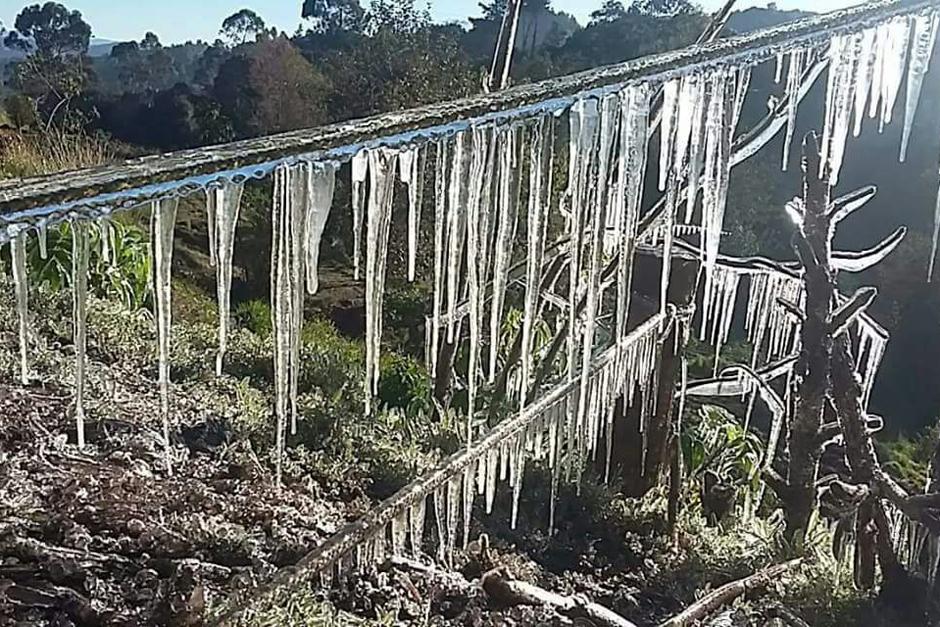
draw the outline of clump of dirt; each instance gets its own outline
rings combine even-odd
[[[341,501],[312,481],[295,481],[278,490],[246,440],[230,443],[224,422],[207,421],[183,426],[174,440],[172,475],[168,475],[163,459],[163,442],[151,424],[110,418],[88,423],[88,444],[82,452],[70,443],[76,429],[70,413],[71,396],[68,390],[0,387],[0,623],[68,625],[199,624],[206,606],[221,601],[228,593],[253,585],[283,566],[293,563],[361,510],[362,503]]]

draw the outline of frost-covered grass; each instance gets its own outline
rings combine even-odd
[[[457,446],[456,430],[434,420],[430,411],[430,387],[421,365],[407,357],[387,352],[382,361],[381,411],[374,418],[363,415],[363,350],[361,342],[342,337],[328,322],[311,319],[304,327],[299,406],[302,414],[297,435],[288,438],[287,477],[317,477],[327,484],[356,485],[377,497],[385,497]],[[215,300],[191,285],[177,281],[174,286],[174,321],[171,354],[171,377],[173,381],[174,420],[181,428],[209,418],[223,420],[233,440],[247,439],[262,460],[267,462],[274,443],[272,337],[237,325],[231,330],[224,377],[215,378],[214,364],[217,340]],[[131,382],[140,395],[142,409],[156,392],[156,339],[151,312],[145,310],[129,311],[120,303],[91,297],[88,315],[89,335],[88,409],[91,420],[106,417],[117,410],[111,399],[115,389]],[[30,294],[30,364],[33,375],[48,385],[71,389],[73,360],[71,353],[71,297],[69,291],[34,287]],[[0,280],[0,376],[14,381],[18,348],[12,286],[7,278]],[[140,416],[157,427],[157,415],[148,409]],[[117,387],[115,377],[124,379]]]

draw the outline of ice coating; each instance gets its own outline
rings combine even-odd
[[[20,382],[26,386],[29,382],[28,339],[28,280],[26,262],[26,235],[24,231],[11,241],[11,260],[13,275],[18,326],[20,369]]]
[[[232,273],[235,234],[243,191],[243,185],[230,182],[225,182],[219,186],[207,189],[207,214],[209,218],[208,228],[212,262],[216,272],[217,298],[219,313],[218,350],[216,361],[216,376],[222,376],[225,355],[227,351],[228,331],[230,315]]]
[[[172,322],[171,285],[174,233],[179,199],[157,200],[151,204],[151,242],[153,254],[155,319],[158,343],[158,382],[160,394],[164,444],[164,460],[168,474],[172,474],[172,449],[170,439],[170,349]]]

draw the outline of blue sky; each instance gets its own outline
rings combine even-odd
[[[300,22],[299,13],[302,0],[59,0],[70,8],[79,10],[93,27],[95,37],[117,40],[140,39],[147,30],[156,32],[165,43],[199,39],[211,41],[216,37],[220,24],[225,17],[244,7],[252,8],[269,23],[289,32],[294,32]],[[431,10],[437,20],[462,20],[479,13],[477,0],[431,0]],[[777,4],[781,9],[800,8],[824,11],[858,3],[859,0],[778,0]],[[554,8],[574,14],[583,25],[591,13],[602,4],[602,0],[553,0]],[[0,19],[9,29],[22,7],[40,0],[0,0]],[[766,6],[767,0],[740,0],[740,6]],[[713,10],[721,4],[721,0],[702,0],[706,9]]]

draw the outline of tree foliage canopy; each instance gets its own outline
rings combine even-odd
[[[91,35],[91,27],[84,21],[80,12],[70,11],[60,4],[48,1],[45,5],[34,5],[26,7],[17,17],[15,23],[15,30],[9,32],[5,38],[6,46],[28,53],[34,53],[49,58],[58,58],[68,55],[81,55],[87,52]]]
[[[242,9],[224,20],[219,34],[232,46],[240,45],[257,38],[257,36],[265,32],[267,27],[263,19],[256,13],[249,9]]]

